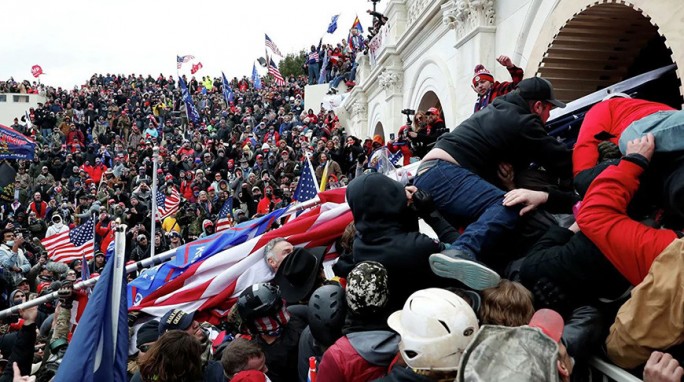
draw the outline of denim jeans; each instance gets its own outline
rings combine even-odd
[[[319,64],[318,63],[308,64],[308,84],[311,85],[317,84],[320,72]]]
[[[467,252],[475,257],[492,245],[502,233],[515,227],[519,215],[520,207],[512,208],[503,206],[504,192],[465,168],[439,159],[437,164],[416,178],[414,182],[416,187],[430,193],[439,212],[448,220],[452,221],[461,218],[478,219],[469,224],[461,236],[452,244],[452,248]]]

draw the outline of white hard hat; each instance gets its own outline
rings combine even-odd
[[[390,327],[401,335],[401,341],[399,347],[402,357],[408,366],[414,369],[431,370],[458,370],[461,358],[464,351],[479,329],[477,317],[471,307],[460,297],[453,293],[443,289],[435,288],[430,288],[414,292],[406,301],[403,310],[395,312],[387,319]]]

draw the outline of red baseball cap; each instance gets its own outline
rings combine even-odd
[[[426,112],[426,114],[436,115],[439,116],[440,114],[439,110],[435,107],[430,107]]]
[[[556,342],[560,342],[564,327],[564,321],[560,314],[553,310],[549,309],[541,309],[536,311],[531,320],[529,326],[541,329],[542,332]]]

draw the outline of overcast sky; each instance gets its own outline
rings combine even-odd
[[[283,54],[296,52],[317,42],[323,35],[325,43],[335,43],[346,37],[357,13],[365,31],[372,20],[365,10],[372,8],[372,2],[365,0],[312,0],[192,1],[122,0],[112,1],[82,0],[55,1],[35,0],[31,1],[3,1],[3,37],[0,41],[0,50],[3,60],[0,70],[0,79],[33,80],[30,70],[33,65],[39,64],[46,75],[40,76],[41,82],[51,85],[72,87],[83,83],[94,73],[153,74],[176,75],[175,55],[193,54],[204,67],[197,75],[219,75],[222,69],[229,78],[250,74],[254,60],[264,54],[264,33],[268,34]],[[332,16],[340,12],[337,31],[332,35],[325,33]],[[184,64],[180,74],[190,75],[190,64]],[[380,3],[377,10],[383,10],[385,5]]]

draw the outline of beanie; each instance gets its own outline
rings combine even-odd
[[[139,347],[144,344],[154,342],[158,339],[159,335],[159,329],[158,331],[159,322],[155,320],[147,322],[141,326],[137,333],[136,343],[136,347]]]
[[[473,84],[473,86],[477,86],[478,82],[481,80],[486,80],[491,82],[495,82],[493,76],[490,71],[489,71],[481,64],[479,64],[475,67],[474,72],[474,76],[472,80]]]
[[[348,306],[351,311],[357,314],[373,314],[383,309],[387,303],[388,299],[387,271],[382,264],[374,261],[365,261],[357,265],[349,274],[347,278],[346,300]]]

